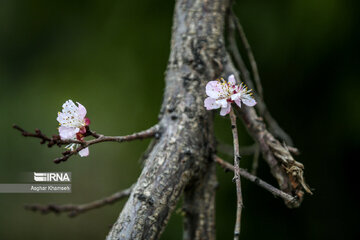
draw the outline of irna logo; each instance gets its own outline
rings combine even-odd
[[[70,182],[71,180],[71,173],[65,172],[52,172],[40,173],[34,172],[34,181],[39,182]]]

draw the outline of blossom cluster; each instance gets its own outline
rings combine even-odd
[[[251,107],[256,105],[256,102],[252,95],[252,90],[248,90],[245,84],[241,83],[240,85],[237,85],[234,75],[230,75],[227,81],[222,78],[217,80],[208,82],[206,86],[206,93],[208,96],[204,101],[204,105],[207,110],[211,110],[221,108],[220,115],[225,116],[230,112],[231,108],[231,103],[234,103],[240,107],[241,107],[241,103]]]
[[[87,111],[84,106],[77,102],[77,106],[72,100],[68,100],[63,104],[62,108],[62,112],[58,112],[57,120],[59,123],[60,127],[58,128],[60,137],[63,140],[76,140],[83,141],[85,135],[87,131],[87,127],[90,123],[90,120],[86,117]],[[89,150],[90,149],[86,148],[78,152],[81,157],[89,156]],[[80,144],[73,143],[66,146],[67,149],[72,150],[76,149]]]

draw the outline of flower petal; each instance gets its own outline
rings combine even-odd
[[[85,118],[86,114],[87,114],[87,110],[86,109],[83,105],[78,102],[77,101],[78,107],[78,112],[81,118]]]
[[[220,105],[222,108],[226,108],[228,105],[228,103],[226,99],[219,99],[221,100],[216,100],[216,103]]]
[[[89,154],[89,148],[88,147],[84,149],[83,148],[80,152],[79,150],[79,155],[82,157],[87,157]]]
[[[207,83],[206,88],[206,93],[208,96],[216,99],[220,97],[222,91],[222,87],[220,83],[217,81],[211,81]]]
[[[223,116],[227,115],[230,111],[231,109],[231,104],[228,104],[227,107],[222,108],[220,112],[220,115]]]
[[[257,102],[256,102],[254,98],[247,94],[248,95],[244,95],[241,100],[242,100],[242,102],[246,105],[250,107],[255,106]]]
[[[217,109],[220,108],[220,104],[216,103],[216,99],[209,97],[205,99],[204,102],[204,106],[205,106],[207,110]]]
[[[70,99],[66,101],[62,106],[63,109],[76,108],[76,106],[72,100]]]
[[[240,98],[241,97],[241,93],[240,92],[232,95],[231,96],[231,100],[235,101],[236,100]]]
[[[235,85],[236,83],[236,81],[234,75],[233,74],[228,77],[228,81],[231,85]]]
[[[61,139],[64,140],[68,139],[72,139],[76,138],[76,134],[78,133],[80,129],[78,128],[70,127],[60,126],[59,129],[59,134]]]
[[[64,119],[63,114],[64,113],[58,112],[58,116],[56,120],[60,123],[58,124],[63,124],[64,123]]]
[[[60,124],[61,125],[67,127],[79,128],[85,124],[84,118],[86,114],[86,110],[85,107],[78,103],[79,106],[76,106],[72,100],[68,100],[63,104],[63,108],[61,113],[60,111],[58,114],[57,120]]]
[[[236,99],[235,102],[241,109],[241,100],[240,99]]]

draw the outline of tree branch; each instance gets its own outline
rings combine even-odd
[[[16,126],[14,123],[13,128],[21,132],[21,134],[25,137],[29,137],[38,138],[41,140],[40,144],[43,144],[48,143],[47,146],[50,147],[54,146],[55,145],[59,146],[71,144],[71,143],[82,144],[82,142],[78,140],[70,140],[72,139],[66,140],[61,140],[59,135],[52,135],[52,137],[51,138],[42,133],[41,130],[37,129],[36,128],[34,133],[28,132],[17,125]]]
[[[148,138],[155,137],[157,133],[158,135],[159,133],[159,127],[160,126],[156,125],[146,130],[129,135],[123,136],[110,136],[98,135],[98,137],[92,140],[82,142],[82,144],[74,150],[73,151],[69,151],[63,152],[63,157],[56,158],[53,163],[58,163],[66,161],[72,156],[80,151],[85,148],[90,146],[94,144],[105,142],[116,142],[120,143],[125,142],[136,140],[140,140]]]
[[[303,175],[304,166],[300,163],[294,160],[290,152],[295,149],[290,150],[285,144],[281,144],[266,128],[263,119],[257,115],[255,109],[244,107],[240,109],[236,109],[237,114],[243,121],[248,131],[253,138],[258,143],[264,159],[268,164],[274,177],[277,179],[281,190],[289,194],[294,194],[300,200],[294,203],[286,203],[288,207],[298,207],[303,199],[304,191],[312,195],[311,191],[305,182]],[[233,24],[229,26],[229,42],[231,39],[230,49],[229,49],[232,54],[238,56],[235,60],[241,58],[240,54],[237,48],[233,48],[236,44],[233,32],[234,30],[234,20],[231,13],[228,14],[229,23],[233,22]],[[258,101],[257,108],[262,116],[266,108],[265,104],[261,98],[255,95],[256,100]],[[230,57],[228,54],[228,61],[225,67],[228,73],[236,73],[236,70]],[[275,119],[270,119],[266,113],[265,116],[270,125],[274,123]],[[253,86],[250,77],[245,80],[249,87]],[[242,65],[237,63],[238,67],[246,68],[244,64]]]
[[[72,156],[80,151],[85,148],[98,143],[107,142],[126,142],[135,140],[148,138],[155,137],[159,137],[160,131],[158,124],[146,130],[129,135],[123,136],[105,136],[91,131],[88,127],[85,136],[92,136],[96,138],[88,141],[70,140],[72,139],[66,140],[61,140],[59,135],[54,135],[50,138],[45,135],[38,129],[35,130],[35,133],[28,132],[16,125],[13,125],[13,128],[21,132],[23,136],[28,137],[32,137],[41,139],[40,145],[48,142],[48,147],[51,147],[55,145],[59,146],[71,144],[71,143],[80,144],[77,148],[71,151],[69,150],[62,153],[63,157],[56,158],[53,163],[58,163],[66,161]]]
[[[269,166],[272,174],[278,182],[280,189],[285,192],[292,195],[292,194],[297,196],[299,200],[293,204],[285,202],[287,206],[291,208],[298,207],[303,199],[304,191],[312,195],[311,191],[305,182],[303,175],[304,166],[300,163],[294,160],[287,146],[282,144],[266,129],[265,124],[262,118],[258,116],[254,108],[245,107],[239,108],[234,108],[237,115],[243,120],[244,124],[250,135],[258,144],[263,157]],[[229,55],[227,55],[228,59],[227,63],[224,67],[226,70],[227,74],[233,74],[237,75],[237,72]]]
[[[25,205],[25,209],[44,214],[52,213],[59,214],[67,212],[69,217],[75,217],[81,214],[94,209],[100,208],[104,206],[112,204],[125,198],[129,196],[134,186],[128,188],[115,193],[105,198],[88,203],[77,205],[72,204],[58,205],[51,204],[45,205],[33,204],[35,205]]]
[[[184,189],[191,189],[191,185],[197,182],[206,185],[208,164],[212,164],[211,156],[215,150],[213,144],[212,113],[204,109],[205,87],[207,82],[220,76],[222,68],[226,63],[224,57],[226,53],[223,36],[225,12],[229,5],[229,0],[177,0],[174,13],[174,21],[172,31],[171,50],[165,78],[166,86],[161,110],[159,123],[163,130],[161,137],[155,144],[147,155],[142,172],[124,208],[107,237],[108,240],[123,239],[142,239],[153,240],[159,238]],[[185,223],[192,223],[194,227],[189,228],[183,233],[193,237],[192,240],[213,239],[215,231],[208,231],[210,226],[214,225],[212,214],[208,210],[206,214],[202,209],[198,208],[186,215]],[[207,204],[212,210],[215,202],[211,200]],[[205,204],[204,200],[211,198],[202,198],[201,202]]]
[[[256,89],[262,99],[263,99],[263,90],[260,78],[256,61],[250,45],[248,41],[245,33],[241,24],[239,20],[233,12],[231,9],[231,14],[235,24],[235,26],[238,32],[243,45],[247,54],[250,64],[252,70],[253,76],[254,82],[255,80]]]
[[[203,179],[199,179],[192,183],[188,184],[184,191],[184,201],[182,210],[185,214],[184,221],[184,229],[183,240],[200,240],[204,239],[209,240],[215,240],[215,203],[216,189],[218,185],[216,178],[216,165],[214,161],[208,165],[208,168]]]
[[[243,59],[237,46],[235,34],[237,30],[242,40],[245,36],[245,41],[251,50],[250,45],[247,40],[242,27],[234,13],[231,10],[228,15],[228,24],[229,26],[227,31],[228,35],[229,46],[228,47],[231,54],[237,67],[240,71],[242,75],[241,76],[245,82],[251,89],[255,89],[254,85],[249,72]],[[262,95],[259,96],[255,91],[254,93],[255,97],[258,103],[257,102],[256,108],[259,112],[264,118],[269,125],[269,129],[275,136],[284,141],[289,145],[293,146],[293,142],[290,136],[281,128],[277,122],[272,116],[268,110]],[[256,65],[254,77],[259,75],[257,70],[257,66],[254,57],[251,51],[252,57]],[[261,87],[260,77],[257,77],[258,80]]]
[[[231,127],[232,131],[234,147],[234,178],[236,185],[237,199],[237,203],[236,220],[234,232],[234,240],[235,240],[239,239],[241,224],[241,218],[243,203],[241,186],[240,169],[239,164],[240,166],[240,161],[241,157],[239,151],[239,144],[237,128],[236,123],[236,116],[234,112],[233,107],[230,112]]]
[[[286,202],[293,204],[294,204],[298,201],[297,197],[294,197],[274,187],[256,176],[253,175],[244,169],[240,168],[239,171],[240,171],[240,175],[246,179],[254,183],[268,191],[276,197],[280,197],[281,198]],[[216,155],[213,156],[214,161],[227,171],[234,171],[234,166],[231,164],[225,161]]]
[[[294,193],[299,199],[296,204],[290,203],[286,203],[288,207],[298,207],[303,199],[304,189],[308,194],[313,194],[305,182],[303,175],[304,165],[296,161],[295,161],[286,145],[281,144],[266,128],[262,119],[258,117],[254,109],[248,108],[242,108],[237,110],[238,115],[244,122],[250,134],[259,144],[260,149],[264,158],[268,164],[274,177],[277,179],[281,190],[289,194]]]

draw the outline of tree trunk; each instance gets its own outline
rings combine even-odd
[[[166,87],[159,122],[161,134],[152,148],[145,161],[143,170],[123,210],[108,235],[106,239],[158,239],[164,228],[181,195],[185,189],[184,203],[185,221],[184,239],[215,239],[215,205],[215,190],[216,184],[215,167],[211,157],[215,150],[211,112],[205,110],[203,103],[205,96],[205,86],[207,82],[220,76],[227,59],[223,36],[225,15],[230,0],[177,0],[175,10],[171,44],[171,51],[166,74]]]

